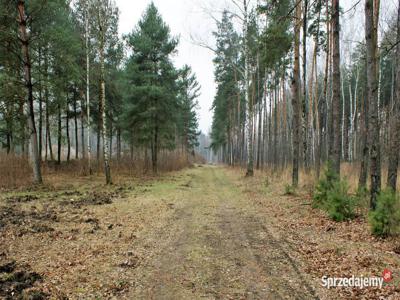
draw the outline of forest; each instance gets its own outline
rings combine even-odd
[[[299,169],[304,170],[305,176],[313,176],[316,182],[313,206],[323,206],[336,219],[346,219],[352,216],[346,178],[353,174],[341,173],[344,162],[347,171],[357,169],[358,182],[353,186],[359,199],[369,197],[369,205],[372,212],[378,210],[374,220],[388,218],[395,223],[400,219],[392,215],[398,201],[396,194],[400,139],[399,90],[399,69],[398,65],[400,32],[399,23],[399,13],[394,9],[383,19],[380,15],[380,1],[366,1],[364,6],[365,32],[363,41],[344,40],[345,34],[340,35],[341,28],[340,17],[347,20],[355,17],[357,24],[357,6],[362,6],[360,0],[345,12],[338,1],[300,1],[294,8],[291,0],[261,4],[251,11],[245,3],[240,7],[242,30],[235,29],[231,13],[225,10],[215,33],[216,41],[215,74],[217,93],[213,103],[214,114],[211,132],[212,148],[225,164],[246,166],[246,176],[253,176],[255,169],[271,169],[275,172],[291,169],[291,181],[287,186],[287,191],[294,192],[299,184]],[[392,229],[382,227],[374,229],[385,235]],[[357,43],[353,48],[348,43]],[[322,168],[325,172],[320,180]]]
[[[129,4],[131,9],[145,8],[137,22],[132,16],[129,34],[121,30],[121,8],[127,5],[124,0],[0,0],[0,299],[398,299],[400,295],[400,201],[398,173],[400,148],[400,0],[217,0],[213,3],[173,0],[168,11],[163,1],[142,0]],[[191,7],[184,22],[200,11],[202,23],[194,26],[207,28],[210,24],[209,39],[189,33],[189,37],[176,33],[164,19],[178,19],[183,6]],[[208,52],[214,73],[207,73],[193,61],[182,62],[187,42]],[[211,120],[208,132],[200,126],[207,104],[202,96],[209,88],[204,77],[213,77],[215,92],[208,111]],[[353,279],[351,284],[336,286],[336,278]]]
[[[17,164],[19,158],[30,158],[34,183],[42,183],[41,163],[51,161],[58,165],[73,160],[86,160],[85,173],[90,174],[97,168],[104,172],[107,183],[111,183],[111,161],[114,155],[116,162],[121,161],[121,154],[128,152],[127,156],[130,161],[136,156],[150,162],[152,171],[157,174],[159,152],[170,152],[179,147],[186,158],[193,154],[198,135],[196,109],[199,85],[189,65],[178,69],[173,65],[171,58],[179,41],[170,32],[154,5],[150,5],[139,24],[132,31],[121,39],[118,29],[119,9],[113,1],[75,1],[73,7],[70,1],[3,1],[1,5],[2,16],[1,31],[1,139],[5,153],[17,156]],[[9,184],[5,173],[3,185]],[[4,163],[6,169],[8,160],[6,156]],[[15,174],[16,180],[22,174]],[[18,26],[14,25],[18,16]]]

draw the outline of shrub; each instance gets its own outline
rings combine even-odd
[[[375,210],[369,213],[369,221],[371,228],[373,234],[377,236],[386,237],[390,235],[394,235],[399,233],[400,229],[400,201],[399,196],[395,194],[392,190],[388,189],[380,193],[377,199],[377,205]]]
[[[369,190],[365,187],[358,187],[356,193],[356,197],[362,201],[368,201],[369,197]]]
[[[357,199],[357,203],[360,209],[361,209],[366,213],[368,212],[370,204],[370,195],[369,190],[365,187],[358,187],[356,191],[355,198]]]
[[[355,216],[354,210],[356,205],[356,200],[354,197],[350,196],[348,192],[349,188],[347,182],[344,180],[338,180],[334,181],[331,189],[327,193],[327,198],[326,209],[328,213],[330,218],[336,221],[342,221],[354,218]]]
[[[284,195],[294,195],[296,194],[296,190],[295,189],[292,185],[286,184],[284,190]]]
[[[333,187],[334,182],[337,181],[337,177],[335,173],[333,172],[331,167],[328,165],[325,169],[323,176],[318,182],[313,195],[312,207],[315,208],[324,208],[328,199],[328,193]]]
[[[329,164],[328,165],[323,176],[319,181],[317,185],[313,196],[312,207],[315,208],[319,208],[325,210],[328,214],[330,218],[336,221],[342,221],[354,218],[355,216],[354,210],[356,206],[357,202],[355,197],[351,197],[348,192],[349,188],[347,182],[344,180],[340,180],[333,171]]]

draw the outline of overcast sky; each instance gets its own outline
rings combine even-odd
[[[216,90],[213,71],[214,67],[212,62],[214,55],[210,50],[201,47],[192,41],[201,41],[210,45],[214,44],[213,43],[212,31],[216,29],[215,22],[210,15],[210,11],[216,19],[220,19],[220,14],[223,8],[232,7],[230,0],[153,0],[164,20],[170,27],[172,34],[180,37],[180,42],[178,48],[178,54],[173,58],[179,68],[185,64],[190,65],[197,76],[198,80],[202,87],[199,102],[199,117],[200,129],[207,134],[211,126],[212,118],[211,106]],[[345,30],[342,33],[342,53],[347,51],[364,36],[363,1],[353,10],[348,11],[359,0],[341,0],[341,5],[346,13],[341,19],[342,25]],[[123,34],[131,32],[141,18],[144,11],[151,2],[151,0],[116,0],[116,3],[120,10],[120,32]],[[397,0],[385,0],[381,2],[381,23],[385,23],[388,18],[395,10]],[[257,0],[251,0],[251,4],[255,4]]]

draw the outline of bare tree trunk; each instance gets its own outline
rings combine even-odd
[[[310,79],[309,95],[310,103],[309,116],[311,120],[309,128],[309,142],[312,155],[311,156],[311,164],[318,156],[318,160],[320,160],[319,134],[320,123],[319,112],[320,112],[319,105],[318,90],[317,61],[317,57],[319,36],[320,28],[319,30],[320,22],[320,9],[317,18],[317,35],[316,33],[314,48],[313,52],[312,67]],[[314,73],[315,75],[315,92],[313,88],[314,80]],[[318,168],[320,168],[320,161],[318,161]],[[319,0],[318,5],[321,5],[321,0]],[[317,178],[319,177],[319,173],[317,172]]]
[[[154,135],[153,137],[154,139],[152,145],[152,169],[154,174],[157,174],[158,170],[158,130],[159,132],[158,126],[156,126],[154,131]],[[147,155],[147,149],[146,151],[146,157]]]
[[[300,103],[299,99],[300,93],[299,88],[300,76],[299,71],[300,67],[299,60],[300,36],[300,29],[301,9],[300,2],[296,7],[296,14],[294,30],[294,67],[292,81],[292,96],[293,118],[293,150],[292,183],[293,187],[297,187],[299,179],[298,175],[299,171],[300,129],[299,129],[301,121],[300,118]]]
[[[363,122],[362,126],[361,147],[361,163],[359,181],[358,188],[361,189],[366,188],[367,182],[368,171],[369,159],[369,109],[369,103],[368,99],[365,95],[361,95],[364,102],[363,105],[362,122]]]
[[[282,146],[283,162],[283,167],[286,168],[288,159],[288,155],[289,143],[287,132],[287,125],[288,115],[287,110],[288,104],[287,106],[286,87],[286,77],[285,72],[283,72],[281,80],[282,84],[282,100],[283,106],[282,110],[283,117],[282,140],[283,148]]]
[[[323,92],[323,97],[322,95],[323,102],[320,103],[320,117],[319,138],[316,159],[316,175],[318,179],[320,176],[320,166],[322,158],[322,151],[323,145],[326,140],[327,126],[326,127],[328,116],[327,106],[328,100],[328,88],[327,90],[328,82],[329,67],[330,47],[330,33],[329,10],[329,4],[326,0],[326,16],[327,38],[326,56],[325,63],[325,70]]]
[[[342,137],[343,135],[342,142],[342,147],[343,159],[345,162],[349,161],[349,133],[350,117],[351,95],[348,97],[350,97],[348,102],[345,96],[345,94],[344,81],[346,76],[344,74],[342,81],[341,79],[342,85],[343,102],[342,107]],[[351,79],[349,79],[349,89],[351,92]]]
[[[91,137],[90,114],[90,75],[89,46],[89,10],[88,3],[86,3],[85,18],[85,34],[86,56],[86,107],[87,111],[86,115],[87,135],[87,145],[88,159],[88,163],[89,175],[93,174],[92,173],[91,154]],[[83,144],[83,139],[82,142]]]
[[[46,95],[45,94],[46,107],[45,111],[46,117],[46,137],[48,141],[48,147],[51,161],[54,161],[54,157],[53,152],[51,138],[50,124],[49,111],[49,100],[47,87],[45,91]]]
[[[61,110],[61,106],[59,102],[58,103],[58,139],[57,158],[57,164],[60,165],[61,163],[61,147],[62,131],[62,127]]]
[[[376,206],[376,200],[381,188],[381,176],[380,153],[380,128],[378,110],[377,88],[378,90],[377,77],[377,25],[374,21],[376,16],[375,13],[377,9],[374,5],[374,0],[365,0],[365,22],[367,53],[367,83],[368,99],[370,107],[369,114],[370,130],[371,128],[370,137],[370,168],[371,186],[370,190],[371,194],[370,207],[374,210]]]
[[[272,107],[273,93],[274,92],[270,91],[269,100],[269,105],[268,124],[268,148],[269,150],[267,154],[268,160],[267,160],[269,165],[271,165],[272,160],[272,156],[274,149],[273,141],[272,124],[273,126],[272,121],[273,114]]]
[[[267,76],[265,76],[264,88],[263,97],[264,114],[263,119],[263,144],[262,149],[263,147],[262,156],[262,167],[264,167],[266,165],[267,161],[267,156],[266,156],[268,145],[267,126],[268,122],[267,101]],[[266,74],[267,74],[266,70],[265,73]]]
[[[393,98],[394,102],[394,106],[393,111],[391,117],[390,127],[391,131],[390,139],[388,172],[387,185],[395,191],[396,191],[397,179],[398,166],[399,162],[400,144],[400,79],[400,43],[398,43],[396,47],[396,94]],[[398,5],[397,28],[397,41],[400,41],[400,0],[399,1]]]
[[[244,10],[244,19],[243,30],[244,46],[245,68],[245,102],[247,106],[246,111],[246,123],[247,137],[246,135],[247,141],[247,169],[246,176],[253,176],[254,172],[253,169],[253,133],[252,110],[253,108],[249,98],[249,67],[249,63],[248,36],[248,17],[247,4],[247,0],[243,0]]]
[[[74,104],[74,118],[75,136],[75,159],[78,159],[79,157],[79,141],[78,130],[77,113],[77,99],[75,92],[74,94],[74,100],[73,98]]]
[[[37,135],[35,124],[33,90],[31,71],[31,63],[29,51],[29,40],[26,27],[27,25],[27,18],[25,14],[25,0],[18,0],[17,8],[18,12],[18,21],[22,55],[24,64],[24,76],[25,84],[27,91],[27,106],[28,125],[30,138],[31,156],[31,160],[33,171],[34,177],[34,181],[37,185],[42,183],[41,167],[38,150],[38,146]]]
[[[41,74],[42,70],[41,70],[42,50],[40,45],[38,50],[38,54],[39,80],[39,125],[38,123],[39,131],[38,136],[39,141],[38,152],[39,156],[39,160],[42,161],[42,154],[43,134],[43,108],[42,89],[43,85],[42,84],[42,79]]]
[[[109,137],[109,157],[110,161],[112,159],[113,151],[113,133],[112,122],[110,122]]]
[[[117,131],[117,161],[119,162],[121,159],[121,130],[118,126]]]
[[[71,142],[69,130],[69,109],[68,98],[67,100],[66,117],[66,130],[67,148],[67,162],[71,161],[70,160],[71,146]]]
[[[259,55],[257,55],[257,91],[258,111],[258,142],[257,147],[258,145],[257,152],[257,169],[260,169],[261,164],[262,148],[262,101],[262,97],[260,97],[260,82]]]
[[[48,59],[47,52],[46,50],[45,57],[45,65],[46,83],[44,91],[45,93],[45,106],[46,136],[46,161],[47,159],[47,149],[49,149],[50,159],[52,161],[54,161],[53,151],[52,147],[51,136],[50,126],[50,122],[49,113],[50,115],[49,106],[49,99],[48,78]]]
[[[308,124],[309,122],[307,110],[308,107],[307,90],[306,80],[307,76],[307,47],[306,43],[307,35],[307,18],[308,4],[308,0],[304,0],[303,19],[303,78],[303,88],[302,111],[302,135],[303,151],[303,155],[304,165],[306,172],[309,172],[309,160],[308,137]]]
[[[101,109],[100,114],[102,117],[102,129],[101,127],[102,135],[103,148],[104,162],[104,167],[106,179],[106,184],[111,184],[111,175],[109,161],[109,145],[108,141],[106,137],[107,132],[106,115],[106,110],[105,87],[105,82],[104,49],[104,39],[102,40],[100,48],[100,56],[101,78]],[[105,38],[105,32],[101,33],[103,39]]]
[[[100,161],[100,157],[101,141],[101,134],[102,136],[101,129],[101,117],[97,123],[97,143],[96,147],[97,147],[96,151],[97,167]],[[100,103],[99,108],[101,105]]]
[[[80,104],[81,111],[80,114],[80,118],[81,136],[81,142],[82,148],[81,146],[82,152],[82,159],[84,159],[86,158],[85,145],[85,137],[84,122],[85,117],[84,112],[84,108],[83,99],[81,99]]]
[[[277,120],[278,114],[278,92],[279,80],[277,76],[275,75],[276,76],[275,80],[274,93],[274,126],[273,130],[274,132],[274,148],[273,152],[274,168],[274,172],[275,170],[276,172],[279,161],[278,156],[278,118]]]
[[[333,60],[332,91],[332,106],[333,128],[333,142],[331,154],[331,157],[329,158],[332,169],[338,178],[340,178],[340,171],[341,149],[341,108],[342,110],[340,95],[341,91],[340,82],[340,43],[339,32],[340,28],[339,21],[339,0],[333,0],[332,17],[332,28],[333,42],[332,46],[333,56]]]

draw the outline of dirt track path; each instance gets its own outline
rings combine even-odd
[[[188,181],[174,188],[161,191],[162,196],[171,211],[167,216],[156,216],[160,218],[158,226],[140,234],[135,243],[141,252],[148,252],[147,257],[135,268],[129,270],[131,278],[135,278],[135,283],[123,297],[130,299],[313,299],[317,298],[309,282],[299,271],[296,263],[291,257],[289,247],[275,238],[268,228],[268,221],[252,207],[246,197],[225,175],[223,169],[208,166],[193,169],[187,172]]]

